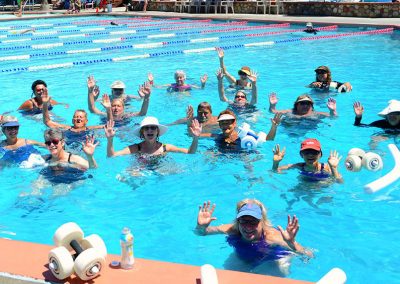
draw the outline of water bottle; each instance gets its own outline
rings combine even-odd
[[[134,238],[129,228],[126,227],[122,230],[120,239],[121,251],[121,258],[120,267],[123,269],[132,269],[134,264],[133,247],[133,240]]]

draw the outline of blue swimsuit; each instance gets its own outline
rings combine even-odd
[[[328,179],[332,176],[330,174],[324,171],[324,163],[321,163],[321,170],[316,172],[306,171],[304,170],[305,164],[303,164],[302,168],[300,171],[300,175],[304,177],[308,180],[313,181],[319,181]]]
[[[3,147],[0,148],[0,157],[1,155],[0,161],[18,165],[22,162],[28,160],[29,156],[32,154],[39,154],[41,153],[32,146],[32,145],[27,144],[25,145],[20,147],[14,150],[7,149]]]

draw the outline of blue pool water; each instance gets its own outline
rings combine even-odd
[[[214,73],[220,65],[215,51],[183,54],[178,51],[219,46],[231,46],[225,53],[225,62],[232,75],[244,64],[259,72],[259,100],[257,113],[241,117],[257,131],[269,129],[271,116],[268,112],[268,94],[274,90],[279,96],[278,109],[291,108],[296,97],[311,90],[303,87],[314,80],[314,69],[320,65],[329,65],[336,81],[351,81],[354,90],[347,94],[333,94],[337,101],[339,118],[325,119],[317,125],[279,126],[275,141],[265,143],[259,152],[246,155],[224,155],[216,153],[212,139],[201,139],[196,155],[170,154],[157,165],[155,170],[141,170],[141,175],[132,177],[129,173],[141,167],[133,157],[106,158],[106,141],[101,130],[96,134],[101,143],[94,154],[100,168],[89,173],[94,177],[74,183],[52,186],[38,179],[40,169],[2,168],[0,191],[0,237],[51,244],[54,231],[64,222],[76,221],[87,234],[98,233],[103,237],[110,253],[119,254],[119,233],[124,226],[130,227],[135,236],[135,253],[138,257],[198,265],[209,263],[219,268],[233,269],[231,258],[232,251],[222,235],[201,237],[194,234],[198,207],[205,199],[216,203],[216,224],[230,223],[234,218],[236,202],[244,198],[258,198],[268,207],[268,216],[274,225],[286,225],[286,214],[298,215],[301,225],[296,241],[314,250],[315,258],[308,261],[294,259],[288,278],[316,281],[334,266],[346,271],[350,283],[394,283],[398,281],[399,246],[397,229],[400,220],[397,213],[400,200],[399,182],[373,195],[364,194],[363,186],[390,171],[394,164],[387,147],[390,142],[400,145],[394,138],[381,142],[374,151],[383,156],[384,171],[351,173],[346,171],[342,160],[339,170],[343,175],[345,183],[321,186],[300,181],[296,170],[280,175],[271,172],[273,147],[277,142],[288,150],[282,165],[300,161],[299,144],[306,137],[315,137],[321,141],[324,155],[321,160],[326,161],[330,150],[337,149],[344,157],[350,148],[357,147],[369,150],[370,137],[378,129],[354,127],[353,102],[360,100],[365,107],[364,122],[373,122],[390,99],[399,99],[400,33],[394,33],[309,41],[296,41],[305,34],[296,32],[260,37],[235,38],[235,35],[304,28],[303,26],[214,33],[191,33],[218,28],[209,26],[195,27],[201,24],[221,24],[225,22],[191,23],[184,29],[167,31],[143,29],[180,26],[165,20],[161,26],[134,27],[139,32],[131,35],[111,35],[104,32],[125,31],[126,27],[110,27],[92,36],[60,39],[54,36],[86,33],[69,30],[103,27],[98,23],[82,26],[79,19],[34,20],[2,22],[2,27],[44,25],[35,32],[49,32],[48,38],[36,39],[30,34],[15,37],[6,29],[0,31],[1,38],[0,57],[30,55],[30,59],[2,61],[0,83],[2,94],[0,98],[1,112],[16,110],[21,103],[31,95],[30,84],[37,79],[46,80],[51,96],[58,101],[70,103],[70,107],[56,106],[53,111],[61,121],[69,125],[74,109],[86,108],[86,77],[91,74],[95,76],[102,93],[109,92],[111,83],[118,79],[127,83],[127,93],[135,94],[138,85],[145,81],[149,70],[154,74],[156,84],[172,83],[175,69],[184,69],[188,75],[187,83],[198,84],[201,75],[208,72],[209,78],[205,90],[193,90],[190,95],[166,94],[165,90],[153,89],[148,115],[157,116],[164,125],[184,116],[187,104],[195,106],[202,101],[211,102],[215,116],[228,106],[218,100],[217,83]],[[45,128],[40,119],[13,112],[21,121],[19,137],[42,141]],[[172,126],[160,141],[187,148],[191,142],[184,125]],[[161,47],[107,49],[106,47],[229,36],[216,42],[176,43]],[[132,124],[116,135],[115,146],[118,150],[138,140],[129,131],[142,119],[134,118]],[[336,31],[324,31],[317,35],[329,35],[374,30],[370,28],[339,27]],[[95,44],[86,41],[130,36],[145,36],[121,42]],[[318,110],[326,111],[327,96],[312,92]],[[285,43],[244,48],[240,44],[291,39]],[[114,62],[109,59],[150,53],[157,56]],[[82,62],[67,68],[41,69],[31,67],[71,63]],[[52,44],[64,41],[64,46],[45,49],[31,49],[32,45]],[[103,47],[102,52],[65,54],[65,51],[89,49]],[[173,37],[151,38],[147,36],[180,32],[185,34]],[[101,120],[96,115],[89,115],[89,125],[100,124]],[[91,21],[106,20],[119,21],[123,18],[87,17]],[[132,102],[133,110],[139,110],[139,102]],[[7,43],[2,41],[13,39],[26,40]],[[152,19],[152,25],[161,19]],[[249,23],[249,27],[262,25]],[[218,26],[222,30],[230,27]]]

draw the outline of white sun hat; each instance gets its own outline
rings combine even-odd
[[[116,80],[118,81],[114,81],[111,85],[111,88],[114,89],[125,89],[126,87],[124,83],[125,82],[123,82],[119,80]]]
[[[145,117],[141,122],[140,125],[133,130],[133,134],[138,137],[140,137],[140,132],[141,128],[145,126],[149,126],[153,125],[158,127],[159,129],[159,136],[163,135],[168,129],[168,127],[159,123],[158,119],[155,117],[147,116],[149,117]]]
[[[377,114],[384,117],[386,117],[387,114],[394,112],[400,112],[400,101],[396,100],[391,100],[387,103],[389,103],[389,105],[379,113]]]

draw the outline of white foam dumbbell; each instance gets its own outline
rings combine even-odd
[[[383,167],[383,163],[382,159],[378,154],[370,152],[369,152],[367,153],[366,153],[362,161],[363,166],[367,169],[371,171],[377,171],[382,169]]]
[[[361,170],[362,166],[362,161],[365,155],[365,151],[359,148],[352,148],[348,153],[345,162],[346,169],[350,171],[357,172]]]

